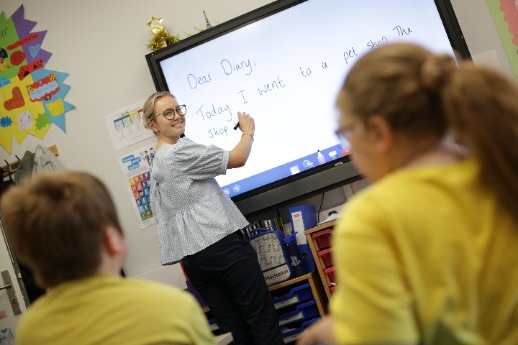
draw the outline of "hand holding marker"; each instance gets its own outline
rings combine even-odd
[[[242,135],[249,135],[252,139],[253,141],[254,137],[255,127],[255,122],[253,118],[248,114],[244,112],[238,112],[238,118],[239,118],[238,122],[234,125],[234,130],[236,130],[240,128],[242,132]]]

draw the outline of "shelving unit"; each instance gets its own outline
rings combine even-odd
[[[332,249],[330,243],[331,236],[336,220],[335,221],[327,222],[312,228],[305,231],[305,235],[315,262],[320,280],[322,286],[325,292],[327,302],[331,297],[333,287],[336,285],[334,279],[334,267],[331,258]],[[327,311],[327,303],[323,306],[326,313]]]
[[[325,307],[328,301],[321,282],[317,272],[315,271],[292,279],[273,285],[268,288],[272,295],[279,319],[279,325],[283,330],[285,344],[291,344],[295,342],[305,328],[325,315]],[[206,306],[203,309],[210,321],[210,309]],[[217,335],[217,325],[211,324],[212,329]]]
[[[316,272],[311,272],[304,275],[285,281],[269,287],[269,291],[273,293],[273,292],[281,289],[287,287],[291,287],[297,283],[306,281],[309,283],[312,295],[314,300],[315,300],[318,311],[321,317],[325,315],[325,309],[324,307],[327,303],[327,298],[325,293],[321,282]]]
[[[293,344],[299,337],[304,329],[325,315],[325,307],[328,301],[318,274],[314,271],[277,284],[269,287],[276,308],[280,326],[284,336],[284,342],[287,344]]]

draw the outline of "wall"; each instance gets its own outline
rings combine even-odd
[[[152,15],[164,18],[163,26],[171,33],[196,33],[194,27],[205,28],[205,22],[202,11],[205,10],[213,26],[271,2],[267,0],[240,1],[236,0],[215,1],[201,0],[161,0],[147,1],[125,0],[92,0],[88,1],[40,0],[2,0],[2,10],[8,18],[23,3],[25,10],[25,18],[38,23],[32,31],[49,30],[41,47],[53,54],[48,63],[47,68],[70,74],[65,83],[72,86],[65,100],[77,108],[66,114],[67,134],[53,125],[42,142],[47,146],[56,144],[60,152],[60,159],[68,169],[89,171],[101,177],[107,184],[113,195],[129,239],[130,253],[125,268],[126,273],[131,276],[140,276],[184,287],[183,276],[176,266],[160,267],[155,225],[140,230],[117,159],[123,154],[141,146],[140,144],[121,151],[114,151],[105,123],[105,115],[145,98],[155,90],[144,56],[148,53],[147,45],[151,37],[151,30],[147,25]],[[512,75],[512,71],[486,4],[483,0],[452,0],[454,6],[472,54]],[[346,201],[346,195],[343,189],[339,188],[305,200],[301,200],[296,204],[313,203],[317,209],[325,210],[339,205]],[[10,155],[0,147],[0,161],[13,161],[27,150],[33,151],[39,140],[29,137],[19,146],[15,141]],[[287,208],[291,205],[287,205],[277,211],[288,221]],[[366,185],[360,182],[359,187]]]
[[[472,56],[475,63],[489,65],[500,70],[510,77],[514,78],[514,74],[508,57],[493,20],[489,9],[485,0],[450,0],[454,9]]]

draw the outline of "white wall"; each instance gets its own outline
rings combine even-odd
[[[196,33],[194,27],[205,28],[205,22],[202,11],[205,10],[213,26],[271,2],[267,0],[212,0],[155,0],[151,1],[113,0],[68,1],[64,0],[2,0],[1,8],[8,19],[23,3],[25,10],[25,19],[37,22],[33,31],[49,30],[41,47],[53,54],[47,65],[48,69],[69,73],[69,77],[65,81],[71,88],[65,99],[77,108],[66,113],[67,134],[53,125],[42,142],[29,136],[20,147],[15,141],[10,155],[0,147],[0,161],[13,161],[27,150],[34,151],[36,144],[51,145],[56,144],[60,152],[60,159],[68,169],[89,171],[101,177],[107,184],[115,198],[130,244],[130,254],[125,267],[126,273],[131,276],[141,276],[184,287],[183,276],[176,266],[161,268],[155,226],[140,229],[118,162],[120,155],[140,147],[142,143],[121,151],[114,151],[105,123],[105,115],[145,98],[155,90],[145,59],[151,32],[146,23],[150,21],[152,15],[164,18],[163,26],[171,33]],[[512,75],[512,71],[486,4],[483,0],[452,0],[454,6],[472,54],[476,56],[496,56],[496,62],[503,71]],[[326,193],[322,205],[322,210],[338,206],[346,200],[342,188]],[[297,204],[312,203],[319,210],[323,196],[317,196]],[[287,215],[286,210],[280,210],[283,216]]]

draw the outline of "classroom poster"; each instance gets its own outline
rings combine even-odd
[[[151,130],[145,128],[141,123],[141,119],[142,107],[144,103],[144,99],[105,116],[106,124],[113,144],[116,151],[153,137],[153,134]]]
[[[518,0],[487,0],[488,5],[501,38],[513,70],[516,77],[518,78]]]
[[[0,12],[0,145],[10,154],[14,137],[20,145],[29,134],[42,140],[53,123],[66,133],[65,113],[74,108],[70,103],[63,101],[69,90],[69,86],[63,83],[69,74],[48,70],[45,67],[52,54],[41,47],[47,31],[30,32],[37,23],[24,19],[24,8],[22,4],[10,18],[6,19],[4,12]]]
[[[142,229],[156,223],[154,219],[150,206],[150,168],[151,158],[153,154],[153,148],[150,146],[145,146],[120,157],[119,161],[125,181],[127,189],[129,193],[133,207],[140,222],[140,227]]]

